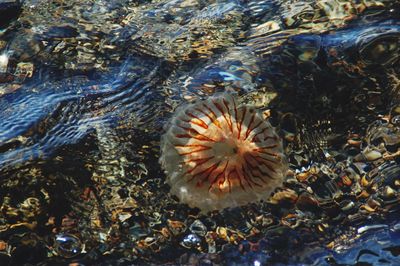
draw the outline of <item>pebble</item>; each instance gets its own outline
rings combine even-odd
[[[190,225],[189,230],[193,233],[201,236],[205,236],[207,232],[207,228],[200,220],[196,220]]]
[[[362,234],[368,231],[373,230],[385,229],[388,228],[388,225],[382,224],[377,224],[375,225],[371,225],[363,226],[357,229],[357,233],[360,234]]]
[[[374,161],[378,159],[382,158],[382,153],[379,152],[379,151],[372,149],[371,149],[367,147],[368,148],[364,149],[363,154],[368,161]]]
[[[400,231],[400,223],[396,223],[393,227],[393,231]]]
[[[58,255],[63,257],[66,258],[70,258],[74,257],[78,255],[82,252],[82,244],[79,238],[73,235],[69,234],[60,234],[56,236],[55,241],[55,248]]]
[[[199,245],[201,241],[201,239],[195,234],[189,234],[181,241],[181,245],[186,248],[193,248]]]

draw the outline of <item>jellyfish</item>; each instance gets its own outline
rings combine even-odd
[[[166,182],[171,186],[171,193],[177,196],[181,202],[186,203],[192,207],[197,207],[203,211],[220,210],[229,207],[239,206],[262,199],[266,200],[273,191],[283,183],[287,169],[287,163],[283,151],[281,140],[271,125],[263,116],[261,112],[250,106],[238,104],[234,96],[224,93],[180,107],[172,118],[161,140],[161,150],[160,163],[166,174]]]

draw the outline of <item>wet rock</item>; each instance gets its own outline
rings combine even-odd
[[[366,159],[366,160],[371,161],[373,161],[382,158],[382,153],[374,149],[366,148],[362,153]]]
[[[0,57],[0,74],[3,75],[4,73],[8,73],[7,72],[9,61],[9,56],[6,54],[1,54]]]
[[[190,225],[189,229],[191,232],[204,237],[207,232],[207,228],[200,220],[196,220]]]
[[[190,254],[186,253],[180,257],[179,262],[182,265],[202,265],[206,266],[210,265],[222,265],[222,259],[220,255],[214,254]]]
[[[17,64],[14,74],[15,78],[16,76],[20,82],[22,82],[27,78],[31,78],[33,75],[34,70],[34,66],[32,63],[28,62],[21,62]]]
[[[390,198],[394,198],[396,195],[397,194],[395,190],[389,186],[385,186],[383,190],[383,194],[382,195],[383,197],[388,199]]]
[[[21,10],[22,4],[20,0],[0,0],[0,30],[5,27],[13,20],[17,19],[20,14],[22,10],[22,8]]]
[[[78,36],[79,33],[78,32],[76,28],[67,25],[65,26],[54,26],[49,29],[45,34],[46,37],[50,39],[59,38],[72,38]]]
[[[1,188],[7,195],[1,201],[0,236],[19,235],[18,226],[48,234],[59,232],[50,253],[42,248],[36,249],[37,241],[26,248],[16,247],[19,258],[14,264],[36,264],[37,258],[23,258],[37,251],[39,260],[57,254],[56,263],[78,263],[76,256],[84,251],[85,246],[91,249],[82,264],[93,264],[107,256],[106,261],[136,265],[173,263],[182,255],[182,264],[213,264],[213,256],[198,253],[208,252],[224,256],[239,265],[259,265],[270,264],[263,258],[272,255],[278,263],[292,258],[296,248],[308,255],[307,246],[323,246],[326,242],[341,239],[352,241],[344,232],[380,218],[384,224],[388,213],[394,216],[398,213],[399,166],[390,164],[395,158],[398,141],[398,112],[392,112],[390,117],[380,115],[386,111],[384,89],[396,91],[385,77],[384,87],[380,88],[378,73],[385,75],[387,70],[381,67],[368,76],[363,74],[363,68],[379,65],[392,66],[392,58],[398,58],[397,36],[376,31],[389,28],[394,32],[399,31],[396,20],[377,26],[369,21],[380,2],[345,3],[334,0],[320,1],[316,4],[281,1],[210,1],[124,1],[59,1],[27,0],[15,36],[11,32],[5,44],[0,43],[0,49],[11,49],[10,57],[0,66],[0,72],[8,74],[1,78],[0,95],[10,94],[22,86],[16,96],[22,97],[25,90],[32,88],[28,101],[43,89],[51,93],[45,102],[55,99],[52,89],[69,93],[75,89],[79,91],[77,103],[64,96],[55,111],[51,106],[43,119],[50,123],[49,130],[40,127],[1,146],[1,155],[37,147],[57,148],[55,155],[32,150],[40,158],[38,165],[46,165],[46,173],[36,172],[30,176],[19,169],[16,176],[1,172],[2,180]],[[276,124],[286,142],[291,166],[289,178],[269,199],[235,209],[201,215],[172,198],[157,165],[159,131],[151,141],[147,141],[149,132],[135,129],[144,126],[150,128],[141,116],[152,116],[137,100],[144,94],[155,103],[150,91],[158,91],[160,83],[165,91],[171,113],[179,99],[196,99],[197,92],[204,96],[219,91],[229,90],[241,92],[244,100],[258,97],[257,105],[267,109],[263,114],[268,117],[276,111],[285,115]],[[94,122],[100,129],[108,117],[119,131],[114,137],[109,134],[92,133]],[[90,84],[64,82],[65,68],[90,80]],[[51,78],[64,81],[44,88],[36,86],[37,78],[45,80],[49,66]],[[87,133],[91,136],[72,148],[65,150],[67,139],[77,140]],[[60,171],[70,184],[50,188]],[[76,163],[70,165],[65,161],[76,156],[85,166],[85,179]],[[283,93],[294,99],[308,99],[296,105],[281,100]],[[360,6],[368,3],[371,8],[366,16],[362,16]],[[383,122],[365,130],[369,122],[379,118]],[[33,101],[21,105],[28,115]],[[335,29],[347,24],[346,18],[354,21],[343,31]],[[6,126],[17,129],[22,128],[10,120]],[[14,98],[8,95],[1,100],[1,106]],[[158,129],[163,125],[167,116],[160,115]],[[122,78],[125,72],[136,77],[127,81]],[[21,181],[24,177],[36,185],[27,186]],[[49,166],[47,160],[58,161],[57,167]],[[137,57],[134,68],[129,68],[130,60]],[[150,69],[155,76],[146,74],[142,69]],[[35,221],[31,223],[15,223],[25,219]],[[188,88],[196,92],[190,95],[185,92]],[[48,211],[46,200],[54,206]],[[57,136],[55,129],[66,133]],[[145,62],[155,61],[149,68]],[[346,99],[354,100],[346,107]],[[23,167],[31,168],[31,161]],[[138,90],[136,84],[147,90]],[[263,256],[255,255],[261,249]],[[152,149],[139,149],[143,145]],[[64,130],[72,127],[80,130]]]
[[[68,258],[74,257],[78,255],[82,252],[82,244],[79,238],[73,235],[69,234],[60,234],[56,236],[55,241],[55,249],[58,255],[63,257]]]
[[[400,231],[400,223],[395,223],[397,224],[393,225],[392,230],[395,231]]]
[[[374,225],[369,225],[363,226],[357,229],[358,234],[362,234],[369,231],[374,230],[387,229],[388,227],[388,225],[382,224],[378,224]]]
[[[315,213],[320,211],[319,202],[313,196],[306,193],[302,193],[298,198],[296,203],[296,207],[300,210],[306,212],[306,211],[313,212]]]
[[[195,234],[190,234],[186,236],[185,236],[181,242],[181,245],[186,248],[194,248],[199,246],[201,242],[201,239]]]
[[[12,247],[11,256],[11,265],[37,264],[38,263],[46,258],[48,250],[43,242],[34,234],[27,233],[25,234],[12,236],[9,242]]]
[[[356,205],[353,201],[349,200],[345,200],[341,202],[339,203],[341,204],[339,204],[342,210],[342,211],[347,212],[349,212],[353,210]]]
[[[172,220],[168,220],[167,222],[169,230],[171,231],[173,235],[178,235],[186,231],[187,226],[183,222],[179,221]]]

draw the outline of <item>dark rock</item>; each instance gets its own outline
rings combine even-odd
[[[21,6],[22,6],[20,1],[18,0],[0,0],[0,28],[4,28],[5,27],[13,20],[17,19],[21,12],[22,11]]]

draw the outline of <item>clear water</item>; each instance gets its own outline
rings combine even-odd
[[[216,263],[232,265],[395,265],[399,264],[398,197],[399,157],[368,159],[367,147],[394,155],[400,143],[399,124],[394,110],[399,103],[400,4],[396,1],[253,1],[55,1],[28,0],[0,2],[0,14],[9,14],[0,25],[0,195],[0,259],[6,265],[71,262],[115,264]],[[275,204],[268,201],[205,215],[178,202],[165,183],[165,175],[158,163],[160,139],[176,109],[192,100],[208,97],[219,92],[237,93],[240,100],[271,114],[270,122],[278,128],[283,139],[293,175],[279,192],[288,188],[305,197],[293,204],[283,196]],[[321,170],[314,180],[300,181],[300,173],[309,173],[313,166]],[[349,144],[350,135],[362,143],[354,148]],[[190,226],[198,219],[203,225],[197,231]],[[370,184],[362,186],[362,174]],[[346,185],[344,174],[353,181]]]

